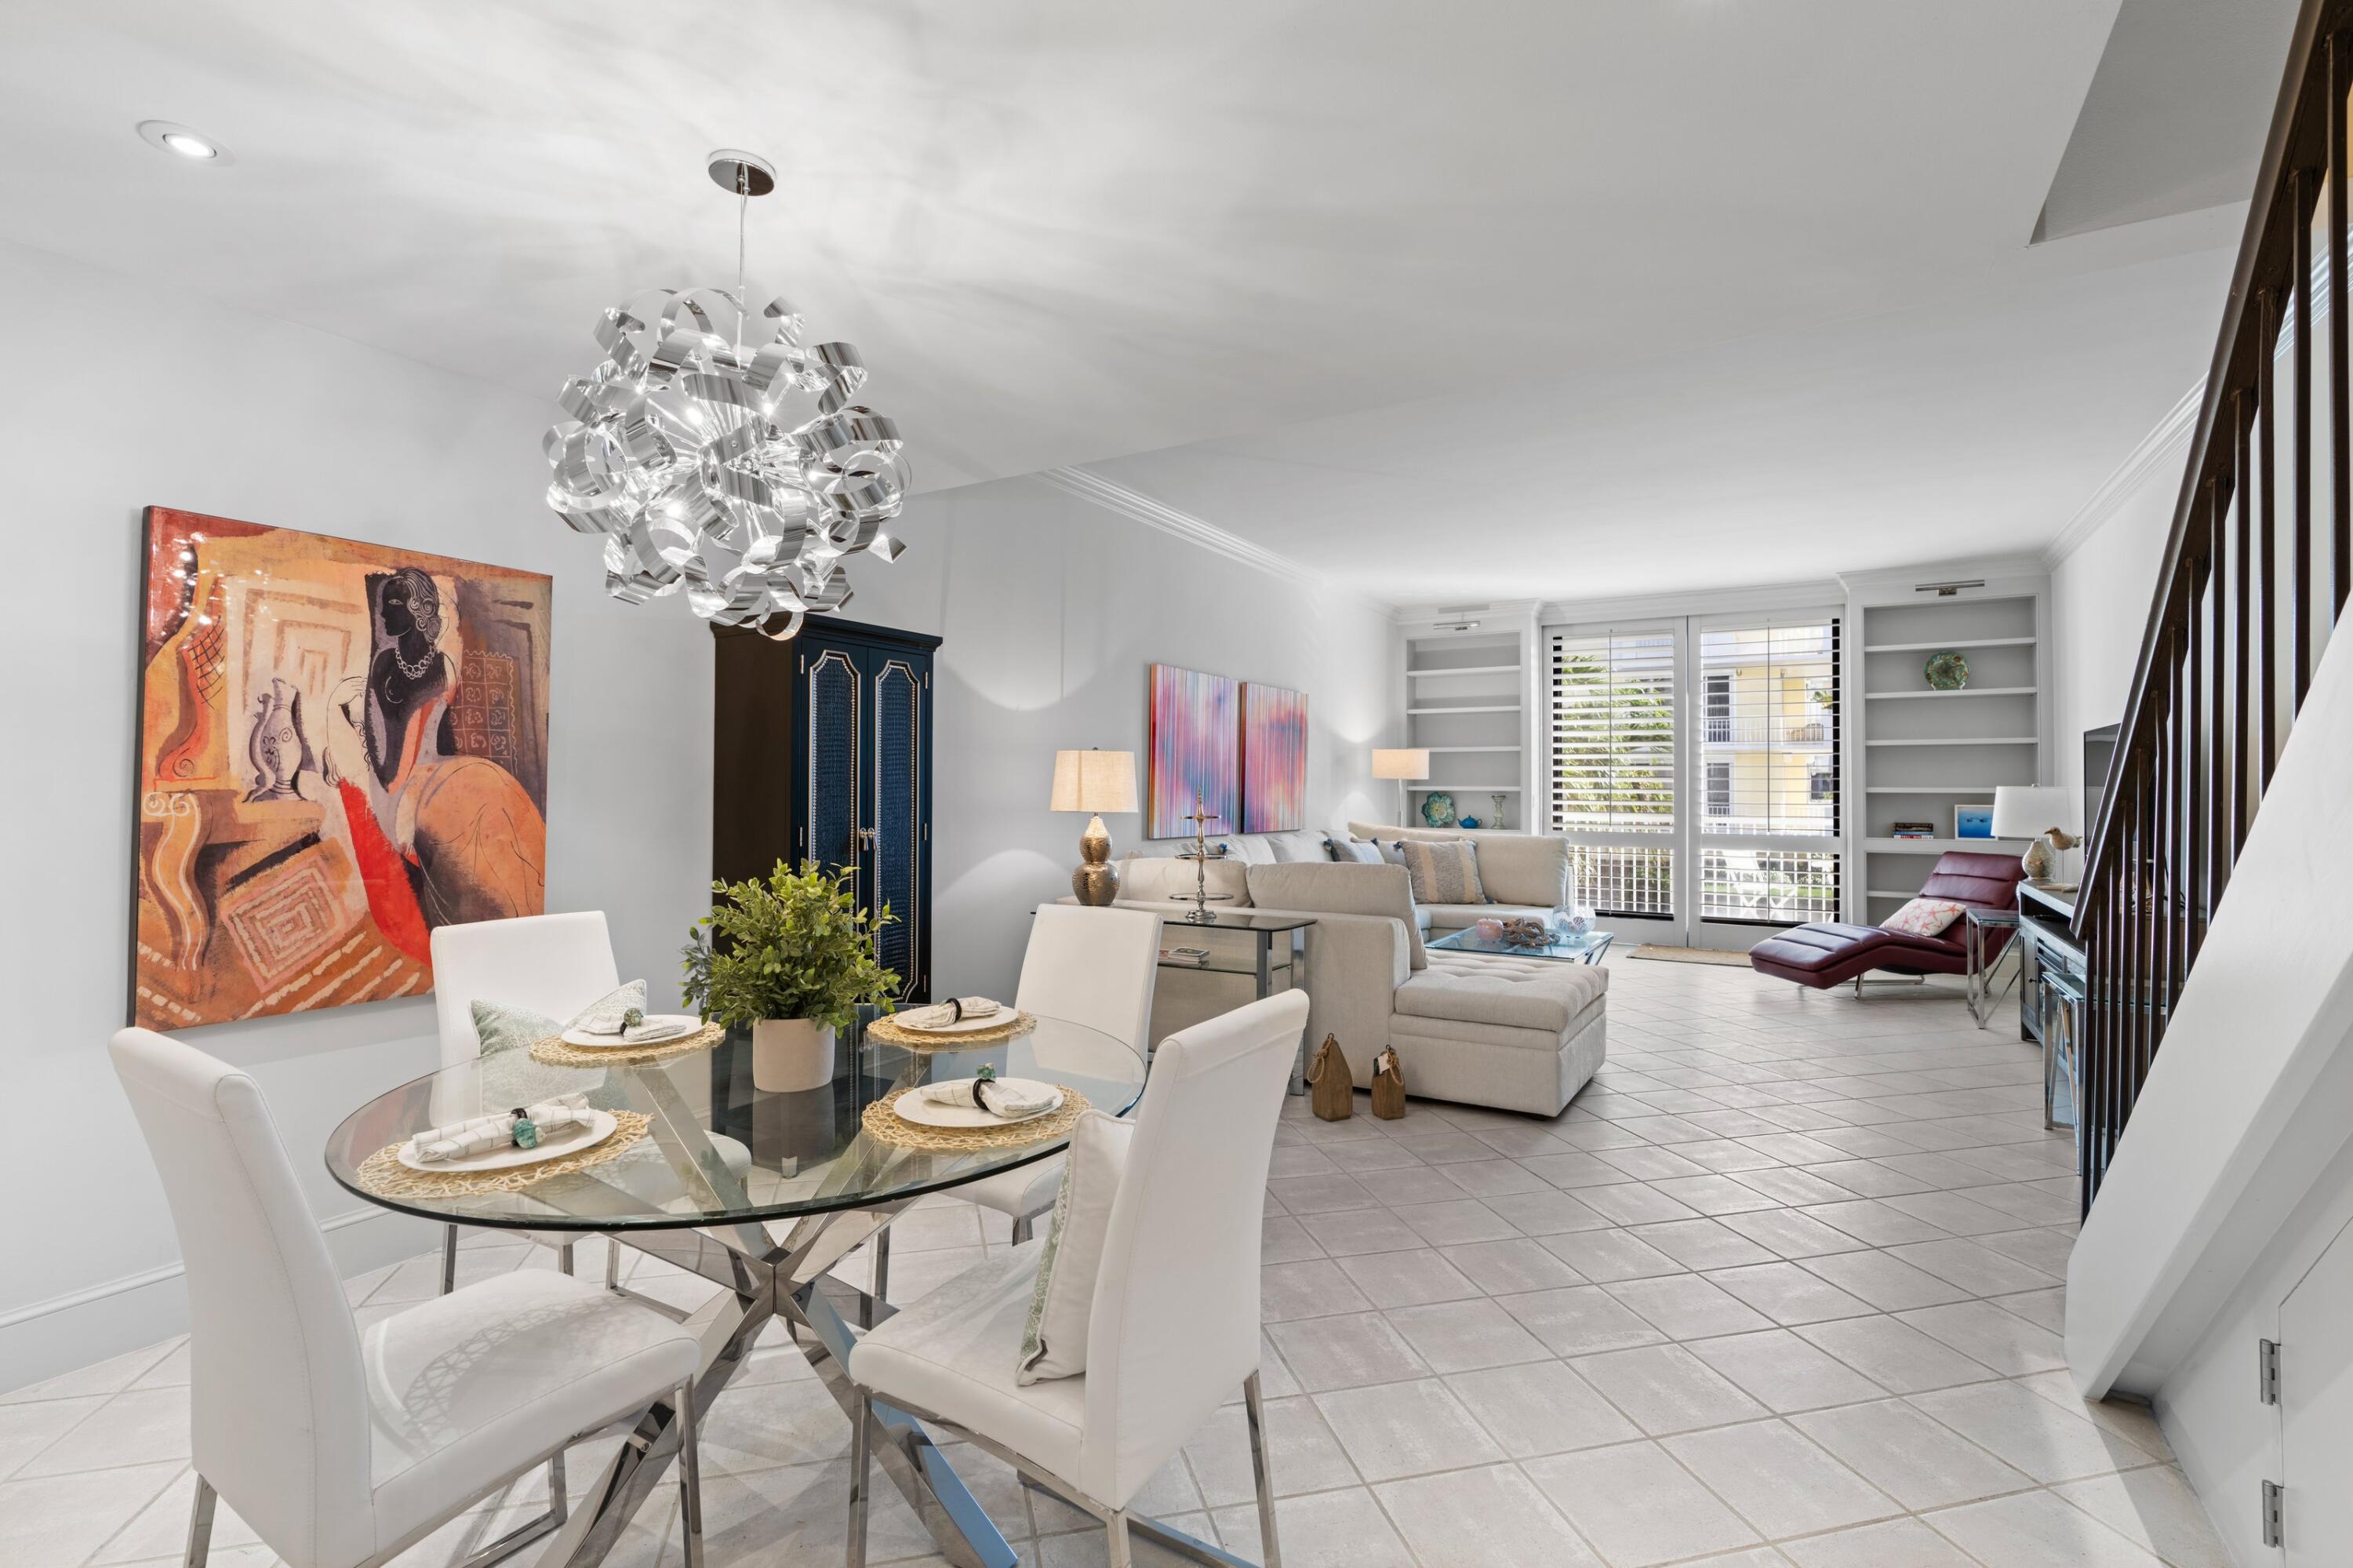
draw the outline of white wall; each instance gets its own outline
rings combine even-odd
[[[708,632],[678,603],[625,607],[604,596],[595,542],[569,534],[544,510],[540,435],[557,412],[543,401],[23,248],[0,243],[0,293],[16,308],[17,369],[0,388],[18,496],[1,523],[13,581],[0,634],[8,767],[0,769],[0,818],[12,828],[0,881],[0,989],[12,1012],[0,1049],[0,1102],[11,1109],[0,1171],[0,1390],[165,1336],[184,1326],[176,1245],[162,1193],[103,1052],[126,992],[140,509],[160,504],[547,571],[554,576],[548,906],[607,910],[623,969],[674,997],[675,951],[707,901],[711,701]],[[1293,686],[1311,694],[1311,825],[1362,815],[1376,800],[1366,753],[1399,711],[1390,626],[1373,609],[1229,560],[1031,480],[919,498],[900,528],[912,548],[896,567],[860,563],[854,617],[944,633],[938,674],[936,980],[955,990],[1010,990],[1031,904],[1064,892],[1082,821],[1044,810],[1053,748],[1143,746],[1144,663],[1158,659]],[[188,1032],[190,1040],[257,1075],[345,1266],[355,1271],[428,1245],[430,1232],[356,1201],[327,1180],[318,1151],[346,1111],[436,1064],[429,1001],[407,1000]],[[1132,817],[1111,823],[1124,846],[1140,832]]]
[[[2052,575],[2053,655],[2049,665],[2055,692],[2057,781],[2082,798],[2084,731],[2122,721],[2187,459],[2186,441],[2174,441],[2142,464],[2138,482],[2112,498],[2105,520],[2054,565]],[[2069,856],[2070,868],[2081,868],[2081,850]]]
[[[12,581],[0,641],[8,670],[0,818],[9,825],[0,936],[10,1017],[0,1049],[0,1100],[9,1110],[0,1169],[0,1389],[177,1330],[184,1309],[169,1213],[103,1047],[125,1017],[141,508],[153,503],[432,551],[554,574],[547,897],[552,908],[607,908],[625,967],[674,994],[672,954],[693,916],[708,863],[709,662],[706,634],[673,606],[653,614],[609,601],[591,568],[596,550],[546,514],[538,440],[555,411],[545,402],[39,252],[0,243],[0,295],[11,303],[17,358],[0,397],[16,462],[15,496],[1,524]],[[430,1001],[414,999],[189,1031],[192,1042],[254,1073],[270,1102],[322,1219],[364,1221],[334,1233],[340,1255],[354,1270],[427,1245],[423,1225],[385,1216],[331,1183],[319,1152],[332,1126],[361,1101],[436,1065]]]
[[[851,618],[943,634],[934,673],[938,746],[934,773],[934,991],[1010,991],[1029,927],[1019,912],[1066,893],[1085,818],[1046,811],[1054,750],[1092,747],[1135,751],[1144,786],[1145,665],[1163,661],[1306,692],[1312,727],[1306,827],[1394,814],[1393,787],[1371,779],[1369,750],[1402,725],[1396,628],[1384,611],[1310,582],[1282,577],[1220,556],[1030,476],[916,496],[894,529],[911,546],[898,563],[854,562]],[[1141,814],[1108,819],[1117,854],[1141,843]]]

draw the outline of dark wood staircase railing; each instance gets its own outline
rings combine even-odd
[[[2348,397],[2347,101],[2353,80],[2353,0],[2306,0],[2292,46],[2101,810],[2093,829],[2074,926],[2090,964],[2080,1043],[2080,1165],[2084,1210],[2092,1206],[2312,679],[2314,665],[2353,588],[2353,397]],[[2315,323],[2326,326],[2326,362],[2316,357]]]

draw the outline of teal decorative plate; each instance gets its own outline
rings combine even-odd
[[[1426,825],[1432,828],[1440,828],[1453,824],[1456,820],[1455,804],[1450,793],[1435,792],[1427,796],[1421,808],[1421,814]]]
[[[1968,664],[1964,655],[1958,651],[1946,651],[1931,654],[1923,668],[1927,685],[1934,690],[1945,691],[1963,689],[1967,686],[1969,675]]]

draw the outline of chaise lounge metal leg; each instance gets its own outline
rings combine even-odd
[[[871,1398],[861,1391],[853,1417],[853,1444],[850,1460],[850,1486],[846,1561],[849,1568],[865,1568],[871,1452]]]
[[[459,1227],[454,1224],[444,1225],[440,1293],[445,1296],[454,1291],[459,1245]]]
[[[216,1495],[214,1487],[198,1473],[188,1536],[184,1559],[184,1568],[206,1568],[216,1510]]]
[[[681,1522],[685,1568],[703,1568],[703,1536],[699,1466],[699,1439],[693,1405],[693,1384],[691,1381],[681,1385],[674,1397],[681,1442],[679,1453]]]
[[[1250,1440],[1262,1547],[1262,1568],[1281,1568],[1275,1507],[1260,1374],[1255,1370],[1244,1382],[1246,1420]]]

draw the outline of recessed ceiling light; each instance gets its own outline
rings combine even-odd
[[[158,120],[139,122],[137,129],[139,135],[151,145],[193,163],[225,166],[235,161],[228,150],[212,138],[184,125]]]

